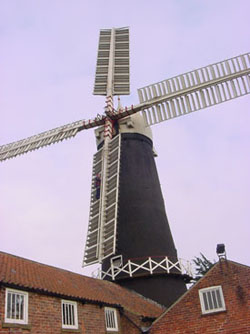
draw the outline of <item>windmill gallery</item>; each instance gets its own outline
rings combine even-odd
[[[130,95],[129,74],[129,28],[114,28],[100,30],[94,94],[106,97],[105,113],[93,119],[79,121],[12,143],[0,147],[0,157],[2,161],[74,136],[80,131],[95,128],[97,148],[93,161],[90,215],[83,262],[83,266],[100,263],[101,267],[99,275],[101,279],[114,282],[123,287],[134,291],[167,307],[173,304],[186,290],[185,283],[190,281],[192,275],[188,262],[181,261],[178,257],[168,222],[154,158],[154,151],[150,126],[212,106],[250,93],[250,61],[249,54],[241,55],[138,89],[139,104],[123,108],[120,103],[114,109],[113,96]]]

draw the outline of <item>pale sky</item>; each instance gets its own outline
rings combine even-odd
[[[99,29],[130,26],[131,95],[121,99],[123,105],[138,104],[137,88],[219,61],[249,52],[249,20],[250,2],[246,0],[195,0],[118,1],[48,0],[0,0],[0,146],[77,120],[91,118],[103,112],[105,97],[92,96],[96,61]],[[156,161],[169,221],[179,256],[189,260],[202,253],[212,260],[217,258],[215,251],[216,243],[225,243],[228,258],[250,266],[249,220],[250,184],[250,130],[249,95],[195,113],[153,126],[154,145],[158,153]],[[81,269],[88,222],[92,157],[96,150],[93,129],[78,134],[76,138],[0,163],[0,220],[1,224],[0,250],[48,264],[89,275],[94,268]]]

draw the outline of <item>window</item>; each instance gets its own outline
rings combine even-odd
[[[121,268],[123,266],[123,262],[122,255],[117,255],[119,256],[112,257],[110,260],[111,266],[112,266],[116,269]]]
[[[106,329],[110,331],[118,331],[118,327],[117,316],[116,309],[112,308],[105,307],[105,315]]]
[[[77,303],[72,301],[62,300],[62,328],[69,329],[77,329],[78,327],[77,307]]]
[[[28,293],[21,291],[7,288],[6,290],[5,309],[5,322],[10,323],[28,324]]]
[[[223,311],[226,309],[224,300],[223,293],[221,286],[213,286],[215,287],[211,287],[199,290],[199,294],[202,312],[204,314],[206,314],[216,312]]]

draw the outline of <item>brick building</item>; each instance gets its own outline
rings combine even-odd
[[[163,312],[163,308],[154,302],[146,299],[140,295],[111,282],[91,278],[64,270],[25,259],[5,253],[0,252],[0,334],[10,333],[15,334],[22,334],[26,333],[39,334],[78,333],[90,334],[113,333],[129,333],[134,334],[141,333],[141,329],[149,327],[153,321]]]
[[[192,334],[196,333],[209,334],[250,334],[250,267],[226,260],[221,260],[211,268],[205,276],[201,279],[169,308],[154,322],[148,333],[153,334]]]
[[[96,334],[106,333],[129,334],[145,333],[152,334],[200,334],[250,334],[250,267],[223,259],[214,265],[205,276],[201,279],[171,306],[166,310],[158,304],[120,286],[111,282],[92,278],[4,253],[0,251],[0,334],[10,333],[15,334],[42,334],[73,333]]]

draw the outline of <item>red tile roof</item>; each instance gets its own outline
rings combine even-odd
[[[250,279],[250,267],[239,263],[224,259],[221,259],[199,280],[158,318],[153,323],[150,330],[151,334],[169,333],[173,334],[208,333],[218,334],[239,333],[250,333]],[[226,312],[216,312],[205,315],[202,315],[201,307],[198,290],[205,288],[213,287],[214,286],[221,286],[223,291],[226,307]]]
[[[7,285],[39,291],[41,293],[48,293],[83,300],[91,302],[108,304],[120,306],[131,312],[142,316],[151,317],[158,317],[164,310],[154,302],[147,299],[114,283],[85,276],[65,270],[36,262],[9,254],[0,251],[0,282]]]

